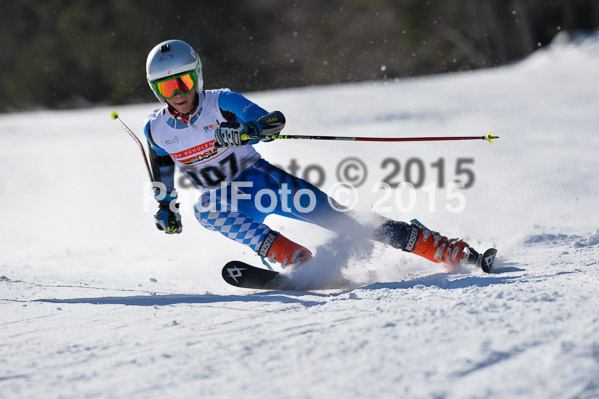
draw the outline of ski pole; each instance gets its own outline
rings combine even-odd
[[[128,134],[134,139],[142,153],[150,181],[153,185],[154,180],[144,147],[138,138],[126,125],[119,117],[118,111],[117,113],[116,111],[111,114],[111,118],[119,123]]]
[[[459,136],[437,137],[354,137],[332,136],[321,136],[299,135],[263,135],[257,136],[245,134],[240,135],[242,140],[261,139],[289,139],[312,140],[327,140],[350,141],[392,142],[406,142],[429,141],[444,141],[467,140],[484,140],[491,143],[499,137],[490,133],[484,136]]]

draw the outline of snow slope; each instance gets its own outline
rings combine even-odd
[[[361,246],[370,259],[335,257],[327,270],[305,269],[314,276],[342,274],[363,287],[355,290],[323,293],[257,292],[228,287],[220,278],[221,264],[232,258],[256,263],[259,259],[244,248],[198,226],[191,212],[195,192],[180,185],[184,230],[180,236],[166,236],[155,229],[144,167],[133,141],[108,117],[113,108],[54,112],[43,111],[0,116],[0,207],[4,226],[0,238],[0,388],[2,398],[73,397],[219,397],[270,398],[290,397],[599,398],[599,217],[598,212],[599,34],[570,41],[563,39],[514,65],[490,70],[396,81],[253,93],[247,96],[267,109],[285,112],[288,133],[344,135],[483,135],[491,131],[502,137],[492,145],[484,142],[375,144],[290,141],[259,144],[258,149],[269,162],[287,167],[294,162],[314,181],[324,171],[323,190],[333,190],[337,165],[350,156],[361,159],[369,171],[358,191],[357,210],[368,211],[374,203],[385,216],[403,220],[415,218],[446,235],[460,236],[479,249],[494,245],[500,250],[499,268],[491,276],[465,266],[453,274],[412,256],[369,243]],[[402,170],[389,180],[401,182],[410,159],[412,178],[421,162],[430,191],[416,190],[417,205],[404,211],[371,186],[390,175],[398,160]],[[325,257],[327,250],[346,247],[341,240],[313,226],[274,217],[266,222]],[[473,173],[474,185],[461,191],[466,205],[460,213],[447,210],[459,203],[447,184],[468,175],[457,171],[459,162]],[[123,120],[140,134],[144,118],[157,104],[117,107]]]

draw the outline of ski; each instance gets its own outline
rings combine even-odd
[[[292,281],[288,277],[283,275],[276,271],[266,269],[253,266],[241,261],[230,261],[222,268],[222,278],[229,284],[237,287],[244,288],[268,290],[296,290],[293,285]]]
[[[491,273],[497,252],[497,249],[493,248],[487,249],[484,253],[480,254],[472,248],[468,247],[465,251],[468,251],[463,259],[465,262],[477,265],[479,267],[486,273]]]
[[[315,291],[342,291],[354,289],[359,286],[343,278],[332,281],[317,281],[296,276],[294,277],[275,271],[253,266],[241,261],[230,261],[222,268],[222,277],[227,283],[236,287],[263,290],[292,291],[310,292],[315,294]]]
[[[497,249],[493,248],[490,248],[485,251],[482,255],[478,264],[482,269],[485,273],[491,273],[494,261],[497,253]]]

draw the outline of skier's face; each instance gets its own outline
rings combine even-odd
[[[178,93],[171,99],[166,100],[168,104],[180,113],[185,114],[191,111],[194,105],[194,102],[197,94],[196,90],[192,90],[189,94],[185,95],[180,93]]]

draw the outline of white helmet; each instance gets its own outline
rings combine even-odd
[[[165,99],[158,91],[157,82],[178,75],[189,72],[194,80],[195,84],[195,89],[200,95],[203,89],[202,67],[200,57],[192,47],[186,42],[179,40],[169,40],[161,43],[154,47],[150,52],[147,58],[146,67],[146,75],[148,83],[156,96],[162,103],[166,103]]]

